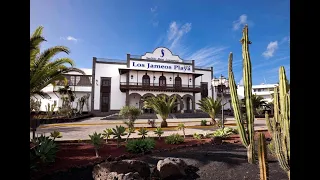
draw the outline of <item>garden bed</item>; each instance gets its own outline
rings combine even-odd
[[[88,114],[77,115],[76,117],[68,118],[60,116],[59,118],[59,116],[50,118],[43,118],[39,119],[40,121],[40,125],[43,124],[48,124],[63,123],[76,122],[82,120],[86,118],[91,117],[94,115],[90,113],[86,113]]]
[[[57,142],[59,147],[59,151],[57,154],[56,162],[40,169],[39,171],[32,175],[33,178],[38,179],[42,176],[42,179],[56,179],[57,174],[61,179],[74,179],[70,177],[73,172],[76,171],[81,174],[81,173],[85,173],[87,178],[83,178],[81,179],[92,179],[91,174],[89,178],[88,173],[91,173],[93,166],[109,158],[116,159],[131,159],[141,157],[147,155],[139,154],[133,154],[127,152],[125,146],[125,142],[122,142],[120,147],[118,148],[115,140],[109,140],[107,145],[105,143],[99,151],[101,157],[97,158],[95,156],[94,146],[87,142]],[[154,154],[157,153],[161,153],[169,151],[174,151],[178,149],[183,149],[210,144],[211,139],[207,138],[207,139],[196,140],[191,137],[186,137],[184,143],[177,145],[166,144],[163,137],[159,140],[155,137],[156,143],[155,149],[150,153]],[[229,144],[229,143],[241,145],[242,147],[239,135],[232,135],[224,140],[224,144]],[[266,138],[270,138],[269,133],[265,132]],[[59,176],[64,173],[63,177]],[[211,145],[210,145],[210,147],[216,147]],[[74,176],[82,177],[78,175]]]

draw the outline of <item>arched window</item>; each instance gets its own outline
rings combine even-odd
[[[142,85],[145,86],[149,86],[150,84],[150,77],[148,75],[144,75],[142,78]]]
[[[160,76],[159,79],[159,86],[166,86],[166,77],[164,76]]]
[[[181,87],[182,85],[182,81],[180,77],[175,77],[175,87]]]

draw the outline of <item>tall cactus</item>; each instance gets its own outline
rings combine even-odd
[[[263,133],[259,133],[258,146],[258,156],[259,162],[260,176],[260,180],[265,180],[269,179],[269,172],[268,168],[267,155],[266,142],[265,135]]]
[[[248,162],[252,164],[255,163],[254,139],[254,119],[252,101],[251,96],[252,98],[252,78],[251,72],[252,70],[248,44],[252,44],[251,43],[248,38],[248,26],[246,25],[243,30],[243,36],[241,40],[242,46],[243,68],[243,79],[245,92],[244,93],[245,97],[246,113],[246,129],[243,124],[245,124],[240,111],[240,103],[238,98],[236,85],[232,68],[232,62],[233,56],[230,52],[229,59],[229,69],[228,73],[229,79],[229,83],[232,105],[236,122],[238,127],[241,140],[243,144],[247,149]]]
[[[266,122],[270,127],[269,132],[272,136],[275,150],[275,154],[279,162],[282,169],[287,172],[289,180],[290,178],[290,96],[288,92],[289,91],[288,80],[287,81],[285,70],[282,65],[279,70],[279,87],[274,87],[274,118],[269,118],[266,114]]]

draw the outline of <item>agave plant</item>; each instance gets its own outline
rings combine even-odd
[[[142,127],[138,130],[139,133],[137,134],[142,136],[142,139],[146,139],[145,138],[148,132],[146,128]]]
[[[178,126],[178,130],[182,130],[184,137],[185,139],[185,125],[183,123],[179,123]]]
[[[162,131],[161,127],[157,127],[155,131],[154,132],[158,137],[160,141],[161,135],[165,132]]]
[[[113,132],[113,139],[117,139],[117,147],[119,147],[121,139],[123,138],[121,137],[127,135],[127,133],[125,133],[125,129],[126,131],[125,127],[124,127],[120,125],[121,126],[116,126],[116,128],[112,128]]]
[[[90,134],[89,136],[91,140],[92,145],[93,144],[95,151],[96,157],[99,157],[98,149],[100,149],[102,144],[103,144],[103,137],[101,133],[94,132],[91,136]]]
[[[205,98],[201,98],[203,99],[199,100],[199,103],[196,103],[200,106],[199,107],[201,110],[209,115],[212,121],[212,124],[215,125],[216,123],[215,117],[216,117],[217,112],[220,112],[222,107],[221,103],[221,99],[214,100],[212,97],[207,97]]]
[[[58,131],[54,131],[50,133],[50,137],[54,138],[52,139],[55,140],[57,138],[62,138],[62,133]]]
[[[168,126],[166,120],[168,117],[170,113],[177,105],[176,100],[176,96],[173,96],[168,98],[164,95],[158,95],[160,96],[147,98],[144,102],[144,108],[149,108],[153,109],[156,113],[160,115],[162,119],[161,126],[162,127],[166,127]]]
[[[105,139],[106,137],[106,143],[108,143],[108,140],[113,133],[112,129],[110,128],[108,128],[104,130],[102,134]]]
[[[33,156],[35,161],[37,161],[37,158],[40,162],[45,163],[54,162],[56,157],[56,152],[57,154],[58,148],[56,142],[52,139],[43,135],[40,135],[42,136],[36,138],[32,141],[35,146],[34,146],[33,150],[30,154]]]

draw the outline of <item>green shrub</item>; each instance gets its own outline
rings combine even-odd
[[[126,148],[128,152],[135,153],[143,153],[147,152],[151,150],[155,147],[155,143],[154,139],[150,138],[145,138],[147,139],[141,139],[129,140],[126,145]]]
[[[194,133],[193,136],[194,139],[202,139],[204,137],[203,134]]]
[[[223,129],[217,129],[213,134],[214,137],[226,137],[234,133],[231,131],[230,130],[230,129],[225,128]]]
[[[204,136],[206,138],[211,138],[213,135],[213,133],[205,133]]]
[[[207,120],[201,120],[201,126],[206,126],[207,124]]]
[[[184,142],[184,138],[177,133],[175,134],[173,134],[167,137],[166,136],[165,143],[170,144],[180,144]]]

